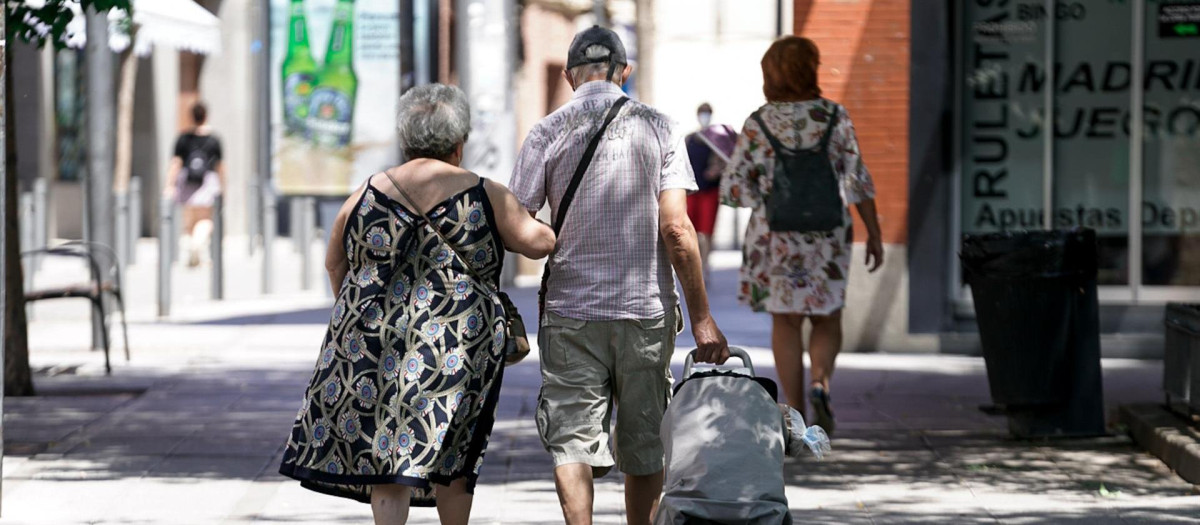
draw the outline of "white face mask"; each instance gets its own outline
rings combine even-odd
[[[701,127],[707,128],[711,123],[712,118],[712,114],[707,112],[703,112],[698,114],[698,119]]]

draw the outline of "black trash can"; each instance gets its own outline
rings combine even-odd
[[[1093,229],[1026,231],[964,236],[961,256],[965,280],[971,287],[991,393],[995,405],[1008,416],[1010,431],[1015,437],[1088,436],[1105,434],[1100,361],[1099,318],[1097,291],[1097,244]]]
[[[1200,414],[1200,304],[1168,303],[1164,316],[1165,333],[1164,374],[1163,384],[1168,408],[1185,416]]]

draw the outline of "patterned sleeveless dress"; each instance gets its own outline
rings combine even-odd
[[[503,370],[503,309],[485,284],[475,281],[458,255],[445,246],[431,228],[437,227],[478,272],[497,286],[504,254],[482,178],[479,184],[441,201],[428,215],[432,225],[368,183],[342,235],[350,268],[335,304],[313,377],[286,446],[280,473],[301,481],[307,489],[369,503],[372,484],[401,484],[413,487],[412,505],[433,506],[432,483],[446,484],[464,476],[473,491],[494,421]]]

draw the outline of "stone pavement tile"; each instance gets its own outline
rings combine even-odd
[[[14,479],[30,479],[34,480],[68,482],[117,480],[142,477],[161,461],[160,457],[148,456],[90,458],[66,457],[60,455],[46,454],[32,457],[23,463],[19,471],[9,471],[7,457],[5,461],[5,480]],[[5,491],[6,499],[9,493]]]
[[[248,458],[270,458],[284,446],[286,436],[281,434],[279,438],[268,438],[232,439],[227,436],[206,432],[201,436],[186,438],[171,452],[173,456],[229,457]]]
[[[1147,500],[1143,498],[1135,499],[1131,501],[1123,501],[1113,504],[1113,508],[1126,523],[1132,524],[1183,523],[1200,523],[1200,498],[1192,497],[1159,498]]]
[[[165,456],[172,452],[184,439],[180,437],[152,436],[148,436],[129,438],[120,438],[100,437],[96,438],[84,437],[72,444],[65,452],[69,457],[85,457],[104,458],[138,456]]]
[[[213,457],[171,456],[156,464],[146,475],[151,478],[159,478],[191,481],[210,479],[237,479],[252,480],[257,478],[269,467],[270,457]]]

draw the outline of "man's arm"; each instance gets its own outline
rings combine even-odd
[[[686,202],[686,191],[682,189],[671,189],[661,192],[659,197],[660,213],[660,233],[666,245],[670,261],[681,282],[687,306],[694,338],[698,348],[696,361],[721,364],[729,358],[727,341],[711,316],[702,269],[696,231],[687,215]]]

